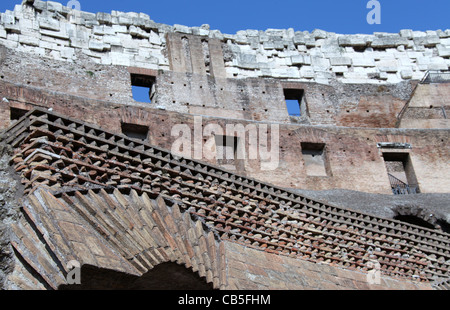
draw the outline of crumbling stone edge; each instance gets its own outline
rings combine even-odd
[[[20,215],[19,211],[20,207],[20,199],[23,189],[18,176],[13,170],[9,163],[12,156],[12,148],[3,142],[2,134],[0,131],[0,290],[3,290],[7,285],[8,276],[14,269],[14,260],[13,249],[10,243],[10,235],[11,233],[10,224],[16,221]]]

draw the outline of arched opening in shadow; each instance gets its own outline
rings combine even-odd
[[[450,224],[447,222],[443,220],[438,220],[437,223],[439,225],[443,232],[448,233],[450,234]]]
[[[205,278],[201,278],[197,273],[178,264],[177,263],[163,263],[155,267],[144,275],[140,277],[119,272],[87,265],[82,266],[81,271],[81,284],[77,285],[60,285],[59,290],[209,290],[213,289],[212,284],[206,282]]]
[[[436,227],[428,222],[416,216],[412,215],[398,215],[394,217],[394,219],[411,224],[419,226],[430,229],[435,229]]]

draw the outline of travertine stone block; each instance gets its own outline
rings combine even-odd
[[[446,46],[439,45],[437,48],[438,50],[438,55],[441,57],[450,57],[450,47],[446,47]]]
[[[62,4],[57,2],[51,1],[47,1],[47,10],[54,12],[62,13],[62,8],[63,8]]]
[[[110,49],[112,47],[108,44],[105,44],[104,42],[96,40],[90,40],[88,45],[90,50],[98,51],[102,51]]]
[[[36,10],[43,11],[47,9],[47,2],[39,0],[35,0],[33,4],[33,6]]]
[[[359,35],[349,35],[345,36],[339,36],[338,38],[338,42],[340,46],[367,46],[368,40],[367,41],[367,36]]]
[[[400,30],[400,36],[408,39],[412,39],[413,37],[413,31],[409,29],[403,29],[405,30]]]
[[[0,26],[0,38],[6,39],[7,35],[6,30],[5,31],[4,27]]]
[[[413,75],[413,71],[410,69],[405,69],[400,71],[400,76],[401,74],[402,79],[411,79]]]
[[[369,57],[356,57],[352,58],[353,67],[375,67],[375,63],[373,59]]]
[[[408,39],[395,35],[391,35],[389,36],[377,37],[372,41],[371,46],[375,48],[388,48],[397,47],[401,45],[407,45],[408,43]]]
[[[52,30],[57,31],[61,30],[60,29],[60,21],[52,18],[49,16],[39,16],[38,19],[39,24],[40,28]]]
[[[333,57],[329,59],[332,66],[351,66],[352,64],[352,59],[349,57]]]
[[[15,16],[13,11],[7,10],[6,9],[5,13],[1,13],[1,20],[2,24],[6,25],[7,24],[15,24],[16,21]]]
[[[22,35],[20,35],[19,38],[19,43],[28,45],[33,46],[39,46],[40,39],[35,37],[26,36]]]
[[[111,14],[99,12],[99,13],[96,14],[96,18],[99,23],[102,24],[111,24],[112,22],[112,18]]]
[[[186,26],[177,24],[175,24],[174,27],[174,32],[178,32],[190,34],[192,33],[190,28]]]

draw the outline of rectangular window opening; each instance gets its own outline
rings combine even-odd
[[[156,77],[147,75],[137,74],[131,73],[131,80],[133,99],[139,102],[151,103],[153,99],[156,89]]]
[[[394,195],[415,194],[420,192],[417,179],[414,170],[412,166],[411,159],[409,153],[401,153],[394,152],[390,153],[383,153],[383,156],[388,174],[389,180],[391,185],[391,189]]]
[[[302,155],[305,166],[307,175],[310,176],[329,176],[329,169],[327,166],[326,154],[325,149],[325,144],[321,143],[313,143],[301,142]]]
[[[135,124],[126,123],[122,123],[121,125],[122,133],[128,137],[131,138],[143,140],[147,140],[148,138],[149,127],[147,126]]]
[[[219,165],[225,166],[231,169],[236,169],[237,159],[237,153],[239,141],[239,138],[235,136],[215,135],[216,149],[216,158]]]
[[[209,75],[211,74],[210,65],[211,61],[210,50],[208,40],[204,39],[201,40],[204,60],[205,66],[206,74]]]
[[[28,112],[30,112],[27,110],[18,108],[10,107],[10,120],[18,120]]]
[[[290,116],[302,116],[306,115],[306,105],[304,101],[304,90],[302,89],[285,89],[283,90],[287,108],[288,112]]]

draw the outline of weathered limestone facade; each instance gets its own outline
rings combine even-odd
[[[20,51],[28,52],[54,59],[73,62],[79,58],[77,51],[81,52],[95,63],[107,65],[119,65],[160,70],[170,70],[196,73],[205,66],[201,58],[192,57],[193,61],[185,59],[182,48],[178,49],[179,55],[168,55],[167,48],[173,45],[190,48],[191,53],[204,53],[205,58],[210,58],[209,66],[216,77],[243,78],[271,77],[328,84],[333,80],[349,83],[396,83],[410,79],[421,80],[427,70],[447,70],[450,66],[450,29],[423,32],[402,29],[399,34],[377,33],[370,35],[343,35],[317,30],[310,33],[291,29],[245,30],[232,34],[224,34],[217,30],[211,30],[207,24],[200,27],[172,26],[153,22],[147,14],[117,12],[95,14],[68,9],[55,1],[24,1],[33,5],[17,5],[14,10],[1,13],[0,42],[5,46]],[[178,57],[178,62],[171,64],[169,57]],[[224,57],[216,58],[223,51]]]

